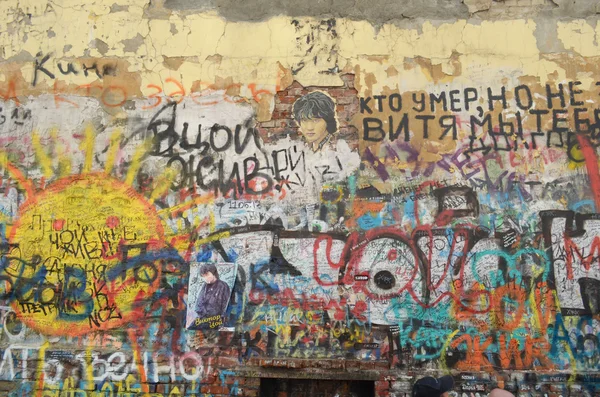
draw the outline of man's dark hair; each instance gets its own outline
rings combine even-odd
[[[327,127],[326,128],[329,134],[334,134],[337,130],[337,122],[336,117],[335,104],[329,96],[319,91],[314,91],[303,96],[296,101],[293,106],[293,115],[295,120],[299,123],[304,120],[318,118],[325,119]]]
[[[200,273],[202,276],[208,273],[209,272],[213,274],[218,280],[219,278],[218,271],[216,265],[212,263],[206,263],[202,265],[200,269]]]

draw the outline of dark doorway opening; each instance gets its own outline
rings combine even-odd
[[[259,396],[262,397],[374,397],[374,381],[344,380],[326,380],[304,379],[289,379],[267,378],[261,378]]]

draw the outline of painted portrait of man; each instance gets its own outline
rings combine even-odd
[[[335,103],[331,97],[323,92],[319,91],[315,91],[307,94],[298,99],[293,105],[293,117],[300,126],[300,130],[306,142],[312,149],[315,152],[321,151],[325,146],[329,144],[334,133],[337,132],[338,126]]]

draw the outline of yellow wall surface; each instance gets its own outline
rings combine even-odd
[[[0,216],[1,346],[0,380],[8,395],[226,395],[257,395],[261,376],[373,380],[379,396],[408,393],[416,374],[452,374],[458,395],[486,395],[496,384],[533,395],[594,393],[600,353],[600,222],[600,175],[597,155],[600,133],[599,25],[595,19],[555,18],[542,1],[506,2],[504,18],[492,18],[500,5],[467,0],[465,18],[410,18],[384,22],[353,17],[269,15],[248,21],[224,17],[214,8],[173,8],[180,1],[98,0],[94,2],[13,0],[0,2]]]

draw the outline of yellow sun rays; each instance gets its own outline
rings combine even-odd
[[[114,166],[118,152],[122,134],[120,130],[117,129],[111,134],[109,148],[107,154],[105,164],[105,173],[110,174]]]
[[[52,160],[45,151],[41,141],[40,137],[35,130],[32,134],[32,145],[35,152],[35,155],[38,162],[39,163],[43,173],[46,178],[51,178],[54,174],[52,167]]]
[[[34,193],[35,189],[34,185],[31,180],[28,180],[22,172],[8,160],[8,156],[5,151],[0,150],[0,165],[11,177],[15,179],[19,188],[26,192],[28,197],[32,197]]]
[[[46,183],[68,177],[78,170],[81,175],[103,173],[108,178],[115,177],[114,173],[124,156],[122,144],[124,136],[122,129],[116,129],[111,132],[102,149],[97,146],[98,135],[91,123],[84,127],[78,147],[82,164],[75,169],[73,153],[64,139],[60,137],[59,130],[54,128],[44,134],[33,131],[31,137],[32,150],[39,168],[43,176],[41,187],[10,161],[10,154],[0,149],[0,171],[4,171],[10,178],[14,179],[19,189],[25,191],[27,201],[34,202]],[[213,213],[203,214],[201,207],[212,203],[215,199],[211,193],[199,195],[190,195],[180,204],[161,209],[157,213],[163,220],[176,218],[176,227],[166,227],[168,239],[179,248],[189,249],[189,232],[201,228],[214,231],[216,222]],[[152,149],[152,139],[147,139],[139,145],[130,156],[126,173],[122,178],[125,185],[133,186],[147,154]],[[153,188],[144,194],[149,204],[153,204],[168,192],[177,176],[177,170],[166,166],[163,171],[154,178]],[[197,246],[207,241],[199,240],[193,246]],[[97,153],[101,153],[105,156],[98,158]],[[184,222],[184,218],[188,219],[189,223]],[[103,160],[104,164],[97,164]]]
[[[58,129],[54,128],[49,133],[49,140],[44,140],[36,130],[32,132],[32,146],[35,156],[43,175],[47,180],[55,176],[62,177],[70,175],[72,170],[72,159],[67,155],[65,147],[58,135]],[[81,173],[85,174],[94,172],[94,151],[97,135],[92,124],[88,124],[85,128],[79,148],[83,152],[84,158]],[[114,170],[118,158],[123,135],[121,129],[115,129],[110,136],[105,158],[103,170],[105,174],[110,175]],[[134,152],[125,177],[125,184],[133,186],[138,172],[142,165],[143,159],[152,146],[151,140],[145,140]],[[35,188],[32,182],[25,177],[21,171],[8,160],[8,155],[0,150],[0,164],[17,182],[22,189],[28,191],[28,197],[32,196]],[[149,196],[149,202],[152,203],[166,193],[176,177],[176,171],[167,167],[157,178],[155,186]]]
[[[92,125],[88,124],[84,132],[84,138],[81,143],[80,148],[85,154],[85,159],[83,169],[83,173],[88,173],[92,170],[94,148],[95,140],[95,132]]]
[[[126,175],[125,183],[128,185],[132,185],[139,170],[142,164],[142,160],[144,155],[150,150],[152,143],[150,140],[147,140],[135,150],[132,160]]]

